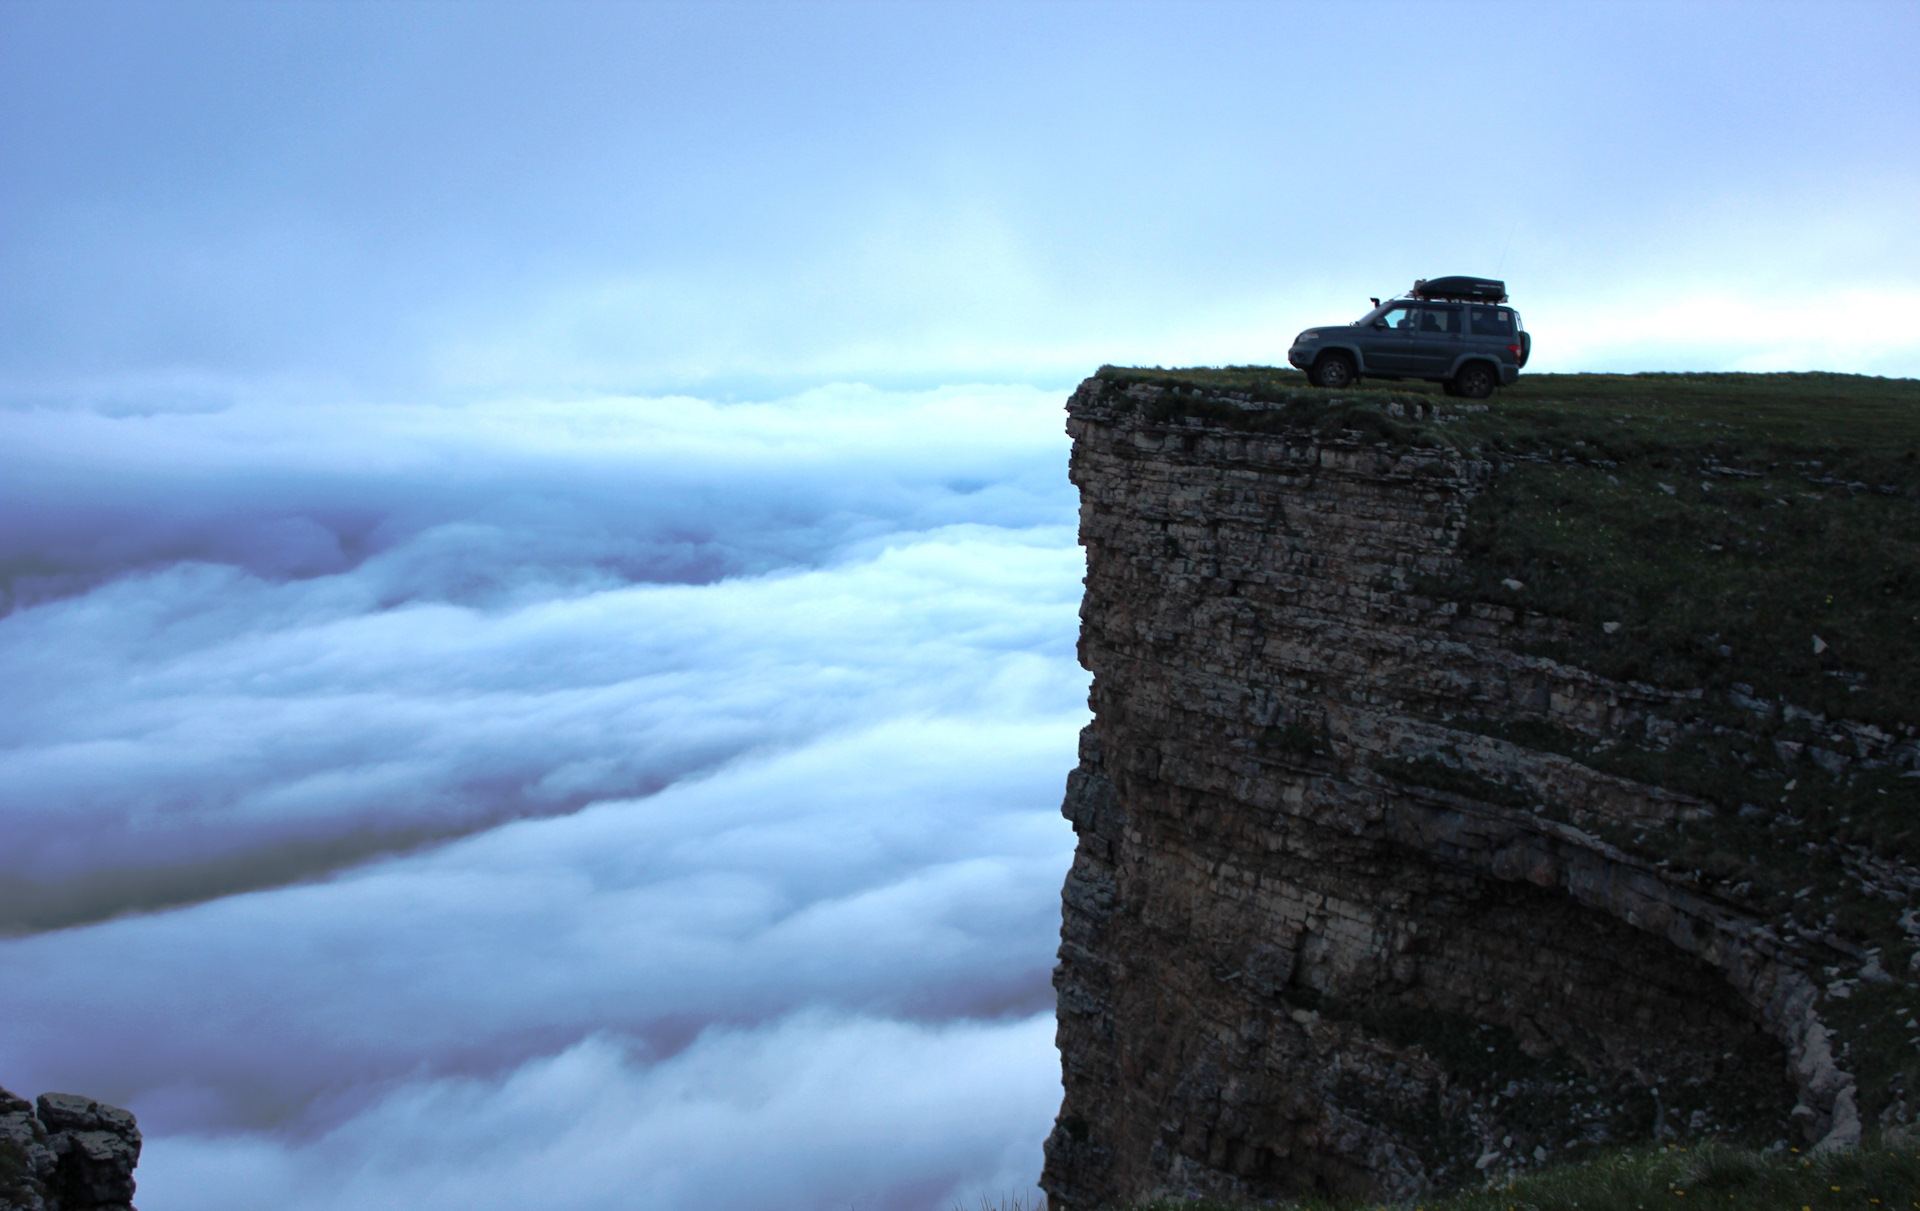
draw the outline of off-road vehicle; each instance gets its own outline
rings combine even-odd
[[[1380,303],[1351,325],[1310,328],[1298,335],[1288,353],[1289,364],[1306,371],[1314,385],[1327,388],[1347,387],[1363,377],[1386,379],[1421,379],[1443,383],[1448,394],[1478,399],[1488,396],[1496,387],[1513,383],[1530,356],[1530,338],[1517,311],[1506,305],[1505,282],[1458,276],[1417,281],[1407,296]]]

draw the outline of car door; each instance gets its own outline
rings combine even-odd
[[[1438,376],[1451,373],[1454,364],[1465,348],[1463,330],[1466,309],[1458,304],[1427,303],[1420,306],[1409,341],[1408,368],[1413,373]]]
[[[1410,304],[1395,304],[1370,321],[1361,324],[1356,339],[1364,362],[1362,373],[1406,373],[1409,369],[1410,339],[1415,327],[1415,307]]]

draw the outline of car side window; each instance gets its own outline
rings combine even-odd
[[[1404,331],[1412,331],[1413,321],[1413,309],[1405,306],[1397,306],[1388,309],[1379,316],[1375,323],[1384,322],[1388,328]]]
[[[1452,309],[1430,307],[1420,309],[1420,331],[1434,333],[1458,332],[1458,312]]]
[[[1512,313],[1498,308],[1471,308],[1470,313],[1471,332],[1477,336],[1512,336],[1514,331]]]

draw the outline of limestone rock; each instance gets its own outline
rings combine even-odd
[[[1468,503],[1492,477],[1489,464],[1455,452],[1392,451],[1337,433],[1245,425],[1154,406],[1161,388],[1092,379],[1067,407],[1088,567],[1080,648],[1094,710],[1062,806],[1079,839],[1066,884],[1056,989],[1065,1096],[1040,1181],[1056,1211],[1081,1211],[1161,1197],[1272,1198],[1301,1194],[1396,1199],[1537,1163],[1571,1146],[1734,1131],[1848,1144],[1861,1130],[1852,1077],[1837,1061],[1804,960],[1739,904],[1604,842],[1577,822],[1653,827],[1710,816],[1708,804],[1462,726],[1462,717],[1662,743],[1661,692],[1522,652],[1553,624],[1500,605],[1430,601],[1407,586],[1451,571]]]
[[[37,1106],[0,1088],[0,1211],[133,1211],[134,1173],[142,1142],[133,1114],[77,1095],[50,1093],[37,1098]]]

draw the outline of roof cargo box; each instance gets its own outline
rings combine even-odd
[[[1502,303],[1507,297],[1503,281],[1461,276],[1416,281],[1411,294],[1414,299],[1442,299],[1486,303]]]

